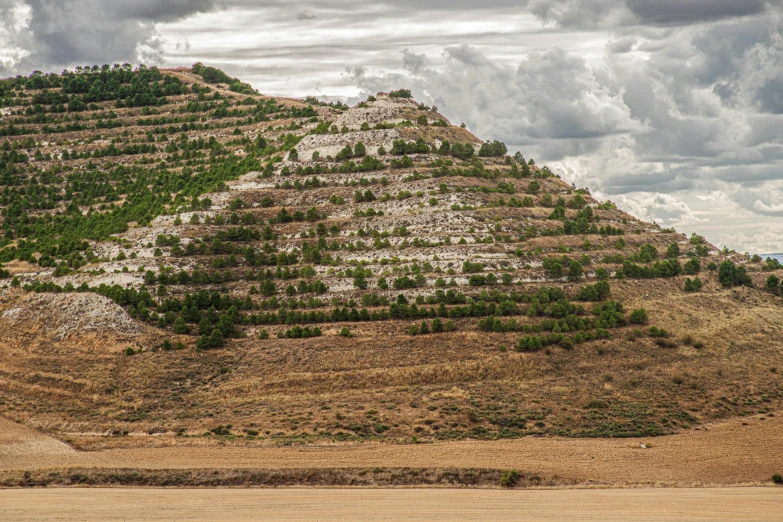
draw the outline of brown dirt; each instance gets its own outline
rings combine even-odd
[[[0,471],[70,468],[202,469],[274,469],[404,467],[517,469],[524,473],[558,478],[564,483],[628,485],[728,485],[767,482],[773,473],[783,471],[783,453],[779,451],[783,437],[783,416],[722,423],[672,436],[649,439],[578,439],[529,437],[518,440],[453,442],[439,444],[395,445],[366,444],[351,446],[265,447],[181,447],[120,449],[91,452],[77,452],[54,441],[42,446],[43,435],[5,420],[0,420]],[[647,449],[639,448],[645,442]]]
[[[443,489],[277,489],[168,490],[164,489],[93,489],[88,491],[75,489],[19,490],[0,491],[0,499],[6,519],[20,522],[53,520],[64,521],[190,521],[231,522],[264,520],[307,521],[421,520],[436,521],[482,520],[487,521],[525,520],[548,521],[562,520],[603,521],[697,521],[710,520],[741,521],[745,520],[766,521],[779,520],[783,507],[783,494],[772,488],[719,488],[714,489],[548,490],[487,491]]]

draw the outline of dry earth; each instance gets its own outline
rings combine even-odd
[[[0,418],[0,473],[22,470],[98,468],[173,470],[190,469],[244,469],[395,468],[470,468],[515,469],[525,474],[551,478],[550,483],[616,485],[726,485],[768,483],[773,473],[783,470],[783,454],[780,450],[783,416],[728,421],[672,436],[649,439],[580,439],[533,437],[501,441],[474,441],[411,445],[367,444],[343,446],[272,447],[186,447],[136,448],[80,452],[23,426]]]
[[[465,520],[500,521],[543,521],[570,520],[610,522],[617,521],[705,521],[778,521],[783,508],[783,495],[771,488],[717,488],[713,489],[547,490],[487,491],[440,489],[289,489],[285,490],[255,489],[184,490],[116,489],[0,490],[0,513],[9,521],[132,521],[146,522],[170,520],[187,521],[233,522],[265,520],[304,521],[339,521],[343,522],[373,520],[398,521],[461,521]]]

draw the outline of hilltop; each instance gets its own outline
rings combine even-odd
[[[694,429],[719,419],[775,414],[783,401],[780,263],[717,249],[699,235],[688,236],[636,218],[559,178],[558,174],[498,142],[484,142],[431,107],[416,102],[405,89],[372,96],[355,106],[267,96],[218,70],[200,65],[170,70],[126,66],[82,68],[59,75],[39,73],[0,81],[0,264],[0,414],[85,449],[164,445],[349,443],[370,441],[404,443],[551,435],[571,437],[649,437]]]

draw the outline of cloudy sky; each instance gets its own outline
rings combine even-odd
[[[384,89],[408,87],[420,101],[435,105],[454,123],[464,122],[478,137],[501,140],[603,199],[610,199],[637,216],[688,232],[703,232],[712,242],[742,251],[767,253],[783,251],[783,0],[364,0],[313,0],[308,3],[283,0],[0,0],[0,77],[39,69],[56,72],[67,66],[123,62],[178,66],[203,61],[251,83],[264,93],[297,96],[339,97],[351,101]]]

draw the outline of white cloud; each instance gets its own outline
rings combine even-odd
[[[743,232],[732,234],[722,234],[719,238],[720,244],[727,245],[740,252],[745,252],[761,254],[783,253],[783,232],[779,227],[771,226],[761,226],[761,231],[755,232]]]
[[[663,226],[672,227],[680,227],[686,225],[691,225],[705,221],[694,212],[687,203],[674,196],[668,194],[644,192],[618,195],[613,201],[621,208],[643,220],[654,221]]]

